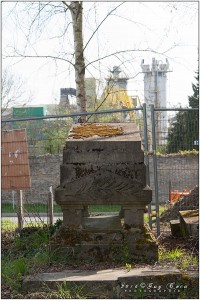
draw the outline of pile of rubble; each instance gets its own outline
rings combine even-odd
[[[163,222],[167,222],[171,220],[179,218],[179,211],[194,210],[199,208],[199,188],[198,186],[194,188],[189,195],[181,197],[175,204],[171,204],[169,208],[165,211],[162,214],[160,218],[161,221]]]

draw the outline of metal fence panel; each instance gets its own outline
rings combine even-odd
[[[199,132],[198,109],[164,109],[154,108],[153,104],[151,107],[151,116],[152,130],[150,140],[152,143],[151,147],[153,151],[149,154],[151,162],[150,165],[150,170],[154,169],[154,176],[150,175],[151,179],[151,185],[153,188],[153,201],[156,205],[156,214],[157,220],[156,224],[157,228],[157,233],[159,236],[160,230],[159,217],[159,209],[161,204],[167,204],[172,202],[173,193],[179,196],[188,194],[199,184],[199,177],[198,142]],[[188,209],[194,209],[194,205],[191,201],[191,206],[188,202]]]
[[[60,179],[60,166],[62,163],[62,159],[63,149],[70,129],[73,123],[77,123],[80,117],[84,115],[83,113],[77,114],[50,116],[36,118],[32,117],[30,118],[16,119],[12,121],[3,122],[3,126],[4,130],[8,128],[26,128],[28,139],[29,157],[31,170],[32,188],[28,191],[24,192],[24,207],[25,223],[31,220],[33,224],[38,220],[38,222],[47,222],[47,215],[48,209],[47,205],[49,197],[49,189],[51,186],[54,190],[59,185]],[[143,120],[142,108],[138,108],[134,109],[125,109],[88,113],[87,120],[91,123],[95,122],[102,123],[108,123],[135,122],[141,135],[142,143],[144,143]],[[10,193],[2,193],[2,212],[4,216],[9,215],[16,217],[16,194],[14,191]],[[105,211],[108,213],[119,213],[120,209],[120,206],[97,206],[93,205],[88,208],[91,213],[99,214]],[[60,207],[54,202],[54,214],[57,214],[57,217],[62,216]]]
[[[184,189],[189,190],[193,189],[198,183],[198,140],[196,136],[198,132],[198,125],[197,118],[198,110],[186,109],[163,109],[153,108],[154,120],[153,124],[145,111],[149,108],[144,105],[143,108],[92,112],[88,113],[88,121],[101,123],[108,122],[114,123],[123,122],[136,122],[140,134],[145,155],[145,163],[147,167],[146,179],[153,191],[153,198],[152,205],[148,207],[148,212],[151,217],[154,213],[156,203],[156,216],[159,216],[160,206],[169,202],[171,193],[175,190],[183,191]],[[62,156],[63,148],[70,128],[84,113],[42,117],[11,120],[2,123],[3,130],[15,128],[26,128],[27,132],[32,183],[33,187],[28,191],[24,192],[24,213],[28,216],[32,216],[33,223],[37,220],[47,221],[47,205],[49,197],[49,187],[55,188],[59,185],[60,177],[60,166],[62,163]],[[9,193],[2,193],[2,212],[5,217],[9,214],[16,213],[16,193],[13,191]],[[106,208],[91,206],[89,209],[92,213],[99,214]],[[120,207],[116,206],[109,206],[106,211],[115,213],[120,211]],[[54,202],[54,214],[57,217],[61,216],[61,209]],[[149,223],[150,227],[152,226],[152,220],[150,216]],[[130,112],[134,113],[134,121],[130,113]],[[153,131],[155,131],[154,138],[154,145],[153,142]],[[157,224],[157,231],[160,229]]]

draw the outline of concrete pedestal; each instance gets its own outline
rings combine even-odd
[[[63,151],[63,163],[60,169],[60,185],[55,191],[55,200],[60,205],[63,212],[63,222],[64,226],[80,229],[85,232],[84,226],[84,208],[90,205],[121,205],[124,218],[120,230],[119,223],[112,230],[117,232],[122,229],[139,228],[143,228],[144,224],[144,215],[145,207],[152,201],[152,190],[146,184],[146,167],[144,163],[144,154],[141,148],[141,139],[137,128],[134,123],[125,123],[105,124],[75,124],[71,129]],[[98,246],[103,249],[109,248],[112,241],[106,241],[102,239]],[[128,244],[131,252],[136,252],[136,242]],[[82,243],[78,243],[85,250],[86,244]],[[119,247],[121,247],[121,242],[119,242]],[[95,232],[95,226],[92,231]],[[157,257],[157,254],[152,257]],[[108,224],[108,230],[110,229]]]

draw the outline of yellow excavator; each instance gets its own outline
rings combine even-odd
[[[111,88],[107,87],[104,92],[104,96],[106,99],[107,106],[109,103],[109,107],[111,107],[114,109],[118,109],[122,108],[123,109],[130,108],[134,108],[136,107],[138,102],[140,102],[139,97],[137,96],[130,97],[125,89],[117,87],[113,87]],[[130,111],[125,114],[127,116],[129,115],[131,120],[134,121],[135,121],[135,115],[133,111]]]

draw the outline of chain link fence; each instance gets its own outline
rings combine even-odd
[[[150,176],[152,180],[151,180],[150,184],[153,189],[153,204],[154,202],[156,207],[157,227],[157,233],[160,234],[160,215],[162,221],[168,221],[179,218],[179,210],[192,210],[198,208],[198,199],[199,169],[199,113],[198,109],[185,109],[181,108],[177,109],[161,109],[155,108],[152,104],[151,109],[151,135],[149,139],[152,144],[152,154],[150,154],[150,170],[154,170],[154,176]]]
[[[47,116],[43,118],[27,118],[5,121],[3,123],[2,130],[8,130],[26,128],[29,153],[30,172],[31,174],[32,188],[23,192],[23,205],[24,223],[33,224],[38,223],[45,223],[49,221],[49,213],[48,202],[50,189],[54,190],[60,184],[60,166],[62,163],[63,148],[66,142],[70,128],[74,123],[78,123],[83,115],[74,113],[67,115]],[[140,133],[143,142],[144,144],[143,112],[142,114],[143,108],[134,109],[122,109],[113,111],[93,112],[87,114],[87,122],[92,123],[114,123],[135,122]],[[17,222],[17,205],[18,193],[15,191],[6,192],[2,191],[2,217],[6,219],[9,218],[16,222]],[[119,213],[120,209],[120,206],[111,206],[89,206],[89,213],[98,214],[103,212],[110,213]],[[54,221],[58,218],[62,218],[61,208],[54,201]]]
[[[183,195],[188,193],[195,188],[199,181],[198,148],[199,136],[198,109],[160,109],[152,107],[150,109],[145,106],[133,109],[127,109],[97,112],[89,112],[87,116],[87,121],[93,123],[111,123],[136,122],[138,130],[140,134],[145,155],[145,161],[147,168],[147,184],[153,189],[153,197],[152,204],[148,209],[150,217],[150,226],[155,224],[152,220],[151,216],[157,216],[157,231],[159,231],[159,217],[162,210],[168,204],[176,201]],[[48,202],[50,189],[54,190],[59,185],[60,177],[60,166],[62,163],[62,156],[63,148],[72,124],[79,122],[82,113],[65,115],[49,116],[38,118],[32,118],[11,120],[2,122],[2,130],[8,130],[20,128],[26,128],[27,133],[32,184],[31,190],[23,192],[25,222],[48,222]],[[9,192],[2,191],[2,216],[4,220],[11,217],[17,218],[16,212],[17,194],[15,191]],[[91,206],[89,209],[91,213],[100,213],[104,211],[111,213],[118,213],[121,207],[117,206],[107,206],[106,208],[101,206]],[[54,220],[62,216],[60,207],[54,202]],[[192,209],[195,205],[191,203],[188,207]],[[148,221],[147,215],[145,220]]]

